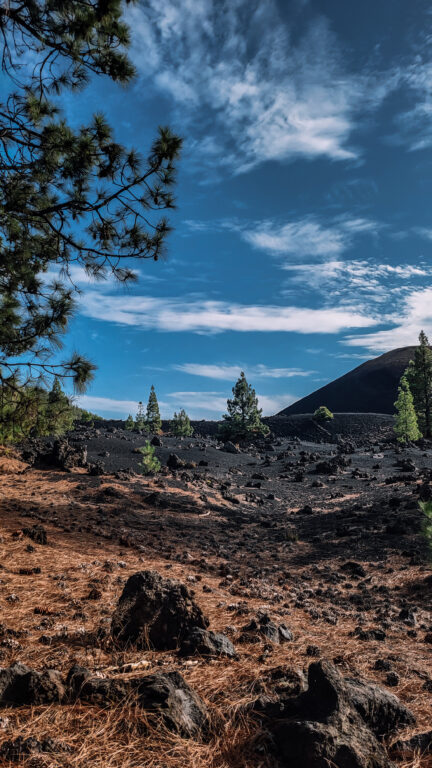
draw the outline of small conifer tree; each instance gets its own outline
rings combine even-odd
[[[394,430],[397,436],[398,442],[405,443],[420,439],[421,435],[418,425],[417,418],[413,402],[413,398],[408,381],[405,375],[402,376],[398,390],[398,397],[395,403],[397,412]]]
[[[145,411],[144,406],[142,401],[139,401],[138,406],[137,412],[135,420],[135,427],[138,429],[144,429],[146,425]]]
[[[146,427],[150,433],[155,434],[160,432],[162,423],[161,420],[158,402],[154,386],[152,384],[149,396],[146,412],[145,423]]]
[[[334,414],[325,406],[321,406],[313,413],[313,419],[317,421],[329,421],[334,418]]]
[[[133,430],[134,426],[134,420],[131,414],[129,414],[125,422],[125,429],[131,431],[129,430]]]
[[[184,409],[181,409],[178,414],[175,412],[172,420],[170,426],[172,433],[177,436],[181,436],[188,437],[193,435],[193,429],[191,425],[190,420]]]
[[[419,336],[419,347],[415,349],[414,359],[408,367],[405,373],[413,397],[414,407],[417,415],[418,425],[424,436],[428,438],[432,437],[432,353],[427,336],[422,329]]]
[[[155,455],[155,449],[148,440],[144,446],[139,449],[143,457],[139,465],[139,468],[142,474],[147,475],[151,475],[156,474],[161,470],[161,465],[159,461]]]
[[[74,415],[69,398],[62,390],[59,379],[55,377],[52,388],[48,395],[44,417],[46,434],[55,435],[59,435],[72,428],[74,420]],[[43,435],[43,430],[39,428],[38,433]],[[43,407],[39,412],[43,413]]]
[[[228,440],[249,438],[255,436],[264,436],[268,434],[270,430],[261,420],[262,411],[258,406],[258,399],[254,390],[247,382],[244,372],[241,372],[240,376],[232,390],[233,394],[233,398],[227,400],[227,409],[228,413],[223,415],[224,422],[220,427],[221,436]]]

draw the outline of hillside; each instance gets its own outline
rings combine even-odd
[[[411,346],[393,350],[378,357],[362,364],[351,371],[289,406],[278,414],[285,416],[304,413],[313,413],[320,405],[325,405],[334,412],[370,413],[393,414],[398,385],[401,375],[414,355],[415,347]]]

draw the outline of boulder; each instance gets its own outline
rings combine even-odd
[[[23,705],[30,705],[47,704],[62,701],[65,695],[65,688],[60,673],[52,669],[41,672],[32,669],[18,662],[7,668],[0,668],[0,704]]]
[[[177,671],[149,675],[139,678],[126,679],[93,677],[87,669],[74,665],[68,675],[69,690],[71,698],[100,706],[110,706],[123,703],[127,701],[134,702],[157,721],[161,720],[167,728],[187,738],[196,736],[207,727],[208,714],[205,706],[199,696],[194,692]]]
[[[268,711],[264,708],[264,713],[270,716],[270,729],[280,765],[287,768],[296,765],[311,768],[327,768],[331,765],[335,768],[391,768],[392,764],[379,740],[393,733],[396,729],[414,721],[413,716],[394,696],[373,685],[359,681],[345,680],[334,665],[327,661],[321,660],[310,665],[308,673],[308,689],[296,697],[281,700],[279,712],[275,711],[274,701]]]
[[[233,454],[239,454],[242,452],[241,451],[238,445],[235,445],[232,441],[228,441],[223,444],[223,446],[222,450],[225,452]]]
[[[239,639],[242,642],[257,642],[261,639],[265,639],[274,644],[280,644],[285,642],[289,642],[293,640],[293,634],[285,624],[277,624],[271,620],[267,613],[261,613],[242,628],[242,633]]]
[[[142,571],[134,574],[127,581],[112,618],[111,629],[112,637],[120,647],[133,646],[142,649],[173,650],[195,629],[207,629],[209,622],[195,602],[189,589],[179,581],[165,578],[155,571]]]
[[[215,633],[211,631],[195,628],[191,632],[183,641],[180,647],[180,656],[187,656],[197,654],[203,656],[210,656],[214,657],[221,656],[231,658],[236,658],[236,651],[234,646],[227,636],[221,633]]]

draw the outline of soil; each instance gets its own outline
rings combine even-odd
[[[93,477],[84,467],[66,471],[32,467],[7,450],[0,460],[1,607],[0,658],[4,667],[18,660],[36,669],[55,668],[65,674],[76,661],[98,674],[124,677],[133,673],[178,670],[211,711],[212,727],[206,738],[189,740],[146,726],[144,717],[131,706],[106,709],[80,704],[0,709],[0,744],[17,736],[62,739],[65,753],[24,758],[24,765],[111,768],[184,768],[276,768],[275,758],[267,748],[262,724],[250,712],[250,705],[260,694],[276,695],[280,670],[306,670],[316,657],[333,661],[344,676],[365,678],[395,693],[414,713],[417,724],[394,736],[404,740],[430,729],[432,710],[432,575],[418,500],[427,490],[432,474],[432,443],[400,449],[394,441],[386,417],[351,419],[347,414],[329,433],[312,442],[305,419],[303,435],[275,436],[270,440],[228,454],[215,438],[161,438],[162,445],[155,448],[163,470],[155,479],[137,475],[144,436],[110,426],[70,434],[70,444],[87,445],[88,463],[102,462],[104,474]],[[237,659],[181,658],[173,651],[118,651],[109,644],[109,622],[128,576],[145,568],[182,581],[192,590],[213,631],[225,633],[236,646]],[[294,640],[281,645],[240,640],[243,627],[263,610],[293,633]],[[431,754],[393,757],[404,768],[431,768]],[[47,533],[47,544],[39,544],[22,531],[41,524]],[[173,453],[185,464],[174,472],[165,466]],[[15,762],[0,759],[1,767]]]

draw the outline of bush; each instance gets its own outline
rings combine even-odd
[[[125,429],[130,431],[134,429],[135,423],[133,418],[131,414],[129,414],[125,422]]]
[[[313,419],[317,421],[329,421],[334,418],[334,414],[325,406],[321,406],[313,413]]]
[[[191,425],[190,420],[183,408],[179,413],[174,412],[173,420],[171,421],[170,428],[172,432],[175,436],[180,436],[189,437],[193,435],[193,429]]]
[[[161,465],[159,461],[155,455],[155,449],[148,440],[144,446],[139,448],[139,450],[143,457],[139,465],[139,469],[143,475],[153,475],[158,473],[161,469]]]
[[[420,502],[420,506],[423,512],[424,516],[422,530],[425,538],[429,547],[429,548],[432,555],[432,500],[427,502]]]

